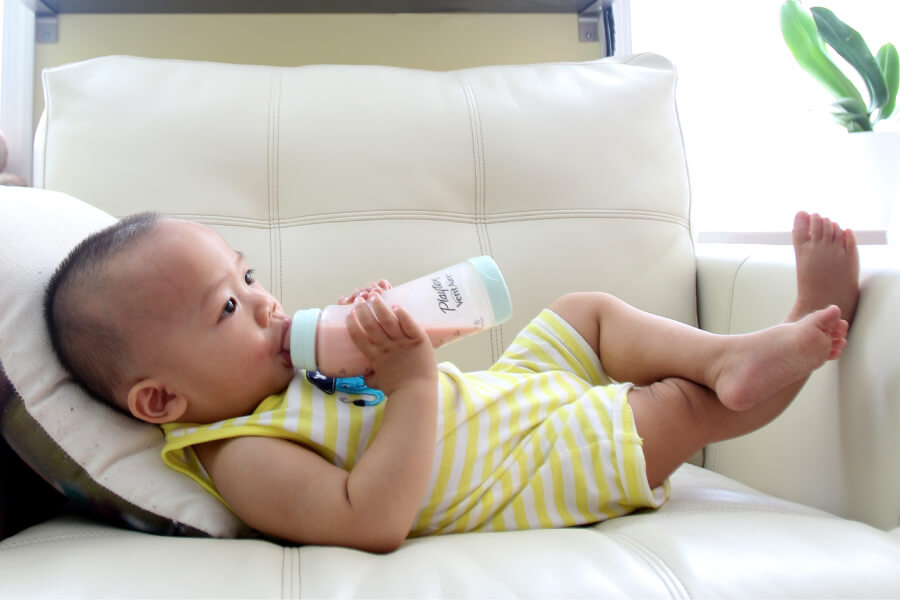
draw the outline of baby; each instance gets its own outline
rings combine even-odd
[[[793,228],[799,296],[784,324],[749,334],[720,336],[641,311],[603,292],[574,293],[560,297],[530,323],[490,370],[465,374],[449,363],[438,364],[425,332],[402,307],[388,306],[379,293],[390,286],[381,280],[340,300],[355,305],[346,322],[353,341],[373,366],[365,383],[387,394],[385,403],[367,407],[351,394],[335,394],[316,374],[296,373],[286,350],[290,323],[278,301],[257,282],[244,259],[214,231],[200,224],[145,214],[130,217],[86,239],[62,262],[47,288],[45,313],[55,352],[86,390],[138,419],[163,426],[167,439],[162,460],[198,481],[252,527],[268,535],[296,542],[347,546],[372,551],[391,551],[410,536],[478,530],[507,530],[592,523],[665,502],[671,472],[705,445],[751,432],[771,421],[792,401],[812,371],[841,354],[858,299],[858,256],[854,233],[816,215],[798,213]]]

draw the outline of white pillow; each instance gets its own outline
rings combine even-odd
[[[159,457],[164,440],[159,428],[127,417],[85,394],[73,381],[54,356],[43,318],[43,294],[47,281],[69,250],[86,236],[116,221],[111,215],[62,193],[25,188],[0,187],[0,361],[19,396],[14,394],[6,407],[0,406],[3,435],[26,463],[68,497],[86,504],[94,512],[117,523],[154,533],[233,537],[247,532],[244,525],[223,505],[188,478],[166,468]]]

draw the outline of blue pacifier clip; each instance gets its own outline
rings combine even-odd
[[[385,400],[385,394],[381,391],[367,386],[363,377],[359,376],[353,377],[329,377],[317,371],[306,371],[306,379],[326,394],[344,393],[362,397],[356,399],[352,399],[346,396],[338,396],[338,400],[344,403],[362,407],[378,405]]]
[[[338,393],[342,392],[362,397],[351,402],[357,406],[374,406],[379,404],[384,401],[385,395],[382,391],[368,387],[365,382],[363,377],[350,377],[346,378],[335,378],[335,391]],[[346,401],[344,398],[338,398],[342,401]]]

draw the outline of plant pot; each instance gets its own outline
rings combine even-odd
[[[853,211],[853,219],[859,222],[856,229],[892,230],[892,222],[900,218],[900,133],[890,132],[859,132],[842,135],[836,150],[840,152],[836,172],[841,179],[837,188],[842,194]]]
[[[900,133],[892,132],[859,132],[846,135],[848,151],[847,156],[849,168],[859,176],[856,201],[863,207],[868,207],[875,228],[882,228],[888,231],[892,230],[892,222],[900,219],[900,141]]]
[[[808,141],[804,152],[795,156],[794,166],[802,175],[801,192],[808,195],[804,203],[810,206],[812,210],[834,219],[842,225],[859,231],[900,232],[900,132],[863,132],[849,133],[836,131]]]

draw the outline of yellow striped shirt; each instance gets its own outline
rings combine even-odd
[[[668,496],[668,484],[652,490],[646,480],[643,450],[626,397],[631,384],[615,384],[605,375],[595,353],[570,325],[551,311],[545,310],[521,332],[497,363],[487,371],[464,373],[450,363],[439,364],[439,404],[435,458],[427,491],[410,536],[481,530],[531,529],[587,524],[626,514],[640,507],[659,507]],[[235,436],[272,436],[296,441],[341,468],[351,470],[373,440],[381,424],[385,403],[369,407],[353,405],[354,396],[342,393],[329,395],[298,375],[284,393],[266,398],[251,415],[204,425],[179,423],[163,426],[167,439],[162,455],[165,464],[193,478],[222,500],[191,446]]]

